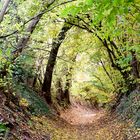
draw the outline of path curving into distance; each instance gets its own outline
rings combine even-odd
[[[104,115],[104,111],[100,111],[93,109],[91,109],[87,107],[83,106],[79,104],[75,104],[73,105],[68,109],[67,109],[63,112],[60,114],[61,119],[62,118],[72,125],[84,125],[91,124],[98,120],[99,119]]]
[[[109,113],[102,110],[91,109],[83,105],[75,103],[76,104],[72,104],[69,108],[65,110],[60,112],[60,116],[45,117],[45,116],[41,118],[39,122],[42,122],[36,124],[37,128],[44,133],[44,132],[50,135],[50,139],[53,140],[126,140],[126,129],[127,127],[125,123],[119,122],[116,118],[115,114],[107,114]],[[127,139],[130,140],[132,139]]]

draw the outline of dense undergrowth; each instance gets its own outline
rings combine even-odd
[[[20,85],[17,85],[16,88],[16,93],[19,94],[21,100],[24,99],[27,101],[28,105],[29,108],[32,114],[37,115],[43,115],[51,113],[49,111],[49,107],[45,101],[40,95],[39,97],[39,93],[36,92],[31,89],[25,85],[23,84]]]
[[[6,97],[1,91],[0,93],[0,98],[2,99],[0,103],[0,138],[2,140],[21,140],[25,139],[36,140],[45,140],[50,137],[48,136],[50,135],[43,135],[41,132],[37,131],[36,130],[34,126],[35,124],[35,122],[31,120],[31,118],[32,114],[30,112],[23,108],[18,106],[11,102],[9,103],[10,107],[6,105]]]
[[[138,89],[134,90],[134,91],[130,93],[128,97],[124,97],[121,101],[121,102],[117,108],[117,110],[116,110],[122,119],[123,118],[125,121],[126,119],[129,120],[131,119],[134,123],[135,126],[139,128],[140,128],[140,90]]]

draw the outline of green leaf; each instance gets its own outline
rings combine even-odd
[[[89,6],[92,6],[94,2],[94,0],[86,0],[86,4]]]
[[[0,133],[3,132],[4,132],[8,129],[7,128],[4,124],[0,123]]]
[[[6,56],[9,57],[11,56],[11,48],[8,48],[6,51]]]
[[[76,7],[71,8],[73,9],[69,14],[73,16],[75,16],[79,13],[80,9],[81,8]]]

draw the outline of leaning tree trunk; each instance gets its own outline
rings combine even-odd
[[[40,15],[38,16],[31,21],[27,29],[26,28],[26,32],[29,33],[27,35],[22,37],[18,42],[16,48],[12,53],[13,55],[12,62],[11,62],[12,64],[19,55],[20,57],[20,53],[21,54],[23,50],[26,46],[29,40],[31,35],[35,29],[37,24],[38,24],[39,20],[41,19],[42,15]],[[4,69],[0,71],[1,78],[2,77],[3,77],[7,75],[7,70],[4,70]],[[7,69],[8,66],[5,65],[6,69]]]
[[[106,74],[110,80],[114,88],[115,90],[116,88],[112,78],[110,74],[107,70],[103,61],[101,60],[100,60],[102,67]]]
[[[16,49],[17,50],[13,51],[13,58],[11,63],[13,63],[14,60],[21,54],[23,49],[24,49],[27,44],[29,40],[31,35],[35,29],[42,16],[46,13],[43,12],[42,13],[36,16],[34,16],[36,17],[32,19],[29,25],[26,30],[27,34],[28,33],[27,35],[22,37],[17,44]],[[9,3],[10,3],[10,0],[6,0],[2,10],[1,9],[0,16],[0,22],[2,21],[7,8]],[[4,64],[4,69],[2,70],[0,70],[0,77],[4,78],[4,76],[6,76],[8,72],[7,71],[7,67],[9,66],[5,65]],[[9,93],[5,96],[9,99],[14,101],[15,103],[16,101],[17,100],[13,100],[17,98],[12,94]],[[50,2],[47,7],[48,8],[55,2],[54,0]]]
[[[27,34],[20,39],[17,44],[16,50],[14,52],[13,50],[14,58],[12,59],[15,59],[20,55],[22,51],[26,46],[32,34],[36,28],[37,24],[38,24],[42,17],[45,13],[43,10],[42,12],[41,12],[33,17],[31,21],[30,22],[29,26],[27,27],[26,32]],[[46,8],[49,8],[55,1],[56,0],[52,0],[49,2],[48,3]]]
[[[30,22],[29,26],[27,27],[26,32],[27,34],[25,36],[21,37],[21,38],[18,42],[16,48],[12,53],[13,56],[11,64],[12,63],[13,63],[17,57],[19,57],[23,50],[26,46],[32,34],[36,28],[37,25],[42,17],[42,16],[46,13],[42,11],[41,13],[36,15],[37,16],[34,16]],[[1,70],[0,72],[0,76],[3,77],[7,75],[7,70]],[[48,9],[55,1],[53,0],[49,2],[47,6]],[[0,16],[0,22],[2,17],[3,15],[4,17],[3,13],[4,13],[3,11],[5,10],[1,11]],[[5,1],[5,6],[8,6],[8,0],[7,0],[7,5],[6,3]],[[7,69],[8,66],[5,65],[6,69]],[[10,3],[10,0],[9,1]]]
[[[0,24],[2,22],[7,9],[9,4],[11,0],[5,0],[5,1],[0,13]]]
[[[56,59],[58,52],[60,46],[64,39],[65,39],[67,31],[73,26],[71,26],[65,23],[62,28],[59,34],[58,33],[58,37],[53,40],[52,47],[49,57],[48,62],[46,67],[46,71],[44,76],[44,80],[42,88],[42,92],[44,93],[44,96],[48,104],[51,104],[52,103],[51,94],[51,86],[52,78],[53,70],[55,65]]]

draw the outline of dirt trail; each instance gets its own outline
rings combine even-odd
[[[84,125],[91,124],[101,118],[105,113],[104,111],[93,110],[87,107],[83,106],[79,104],[74,104],[76,105],[73,105],[68,109],[61,113],[60,117],[67,121],[69,123],[73,125]]]
[[[118,122],[118,121],[113,115],[111,116],[107,115],[105,111],[103,110],[91,109],[82,105],[78,104],[74,104],[68,109],[61,113],[60,117],[67,121],[71,126],[71,128],[75,129],[75,130],[77,133],[77,140],[116,140],[123,140],[126,138],[124,130],[125,130],[125,124]]]
[[[118,121],[113,114],[110,115],[106,114],[106,112],[102,110],[97,110],[93,109],[93,110],[84,106],[78,104],[74,104],[69,108],[62,112],[61,111],[60,117],[54,116],[50,118],[45,117],[39,118],[35,118],[35,121],[41,123],[36,123],[36,130],[41,131],[45,134],[47,133],[50,134],[50,139],[53,140],[134,140],[132,139],[128,139],[128,137],[126,137],[126,124]]]

